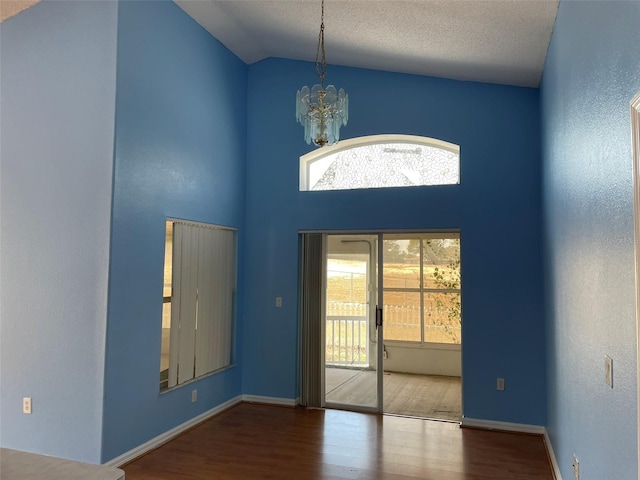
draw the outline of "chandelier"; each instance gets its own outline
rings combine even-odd
[[[296,100],[296,120],[304,126],[306,143],[321,147],[335,144],[339,139],[340,127],[348,123],[348,96],[343,89],[337,90],[335,86],[330,85],[325,88],[324,83],[326,72],[326,64],[324,38],[324,0],[322,0],[321,22],[315,61],[315,72],[320,80],[320,84],[316,84],[310,89],[306,86],[298,90]]]

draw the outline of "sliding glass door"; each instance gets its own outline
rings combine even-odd
[[[301,235],[301,378],[301,405],[388,413],[455,421],[461,418],[461,322],[460,237],[458,232],[321,233],[315,232]],[[383,392],[383,378],[388,391]]]
[[[326,406],[376,412],[382,412],[382,364],[380,344],[382,338],[379,295],[379,235],[363,235],[325,234],[324,309],[324,390]]]

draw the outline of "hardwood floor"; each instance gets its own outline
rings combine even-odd
[[[541,436],[498,432],[461,428],[457,424],[399,417],[374,415],[334,410],[316,410],[241,403],[189,431],[183,435],[123,467],[127,480],[243,479],[311,479],[334,480],[340,479],[439,480],[554,480]]]

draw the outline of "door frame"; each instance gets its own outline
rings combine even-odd
[[[462,235],[460,228],[448,228],[444,229],[392,229],[360,230],[326,230],[322,229],[312,230],[299,230],[299,235],[311,234],[311,233],[323,235],[322,248],[322,257],[326,262],[327,252],[326,235],[367,235],[376,236],[378,241],[377,270],[378,274],[377,299],[378,306],[383,304],[383,250],[381,246],[385,235],[394,234],[431,234],[455,232]],[[378,378],[378,408],[354,408],[353,411],[359,411],[367,413],[375,413],[384,414],[383,398],[384,394],[383,382],[384,368],[377,368]],[[321,369],[320,382],[321,408],[344,408],[344,406],[331,404],[326,405],[325,376],[325,353],[322,349]],[[377,350],[377,365],[384,365],[384,338],[383,331],[379,330],[379,335],[382,339]],[[462,362],[460,375],[461,387],[461,418],[464,418],[464,397],[463,393],[464,387],[464,362]],[[321,319],[326,317],[325,307],[326,299],[326,284],[322,289],[320,301],[322,305]],[[325,328],[322,328],[322,344],[325,344]],[[460,357],[464,359],[463,352],[463,341],[460,347]],[[464,320],[461,327],[464,331]],[[304,339],[300,338],[300,342],[304,342]],[[325,261],[323,269],[327,266]],[[326,271],[324,274],[326,282]],[[463,255],[461,251],[461,260]]]
[[[633,160],[633,178],[634,200],[634,221],[635,271],[636,297],[636,317],[637,339],[637,366],[638,388],[638,397],[640,400],[640,92],[631,100],[631,122],[632,138]],[[640,402],[638,402],[638,423],[637,427],[638,445],[638,461],[640,464]]]

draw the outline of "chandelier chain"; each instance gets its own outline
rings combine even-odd
[[[326,59],[325,55],[324,34],[324,0],[322,0],[321,5],[321,22],[315,61],[315,71],[319,78],[320,78],[321,88],[324,89],[324,80],[326,73]]]

